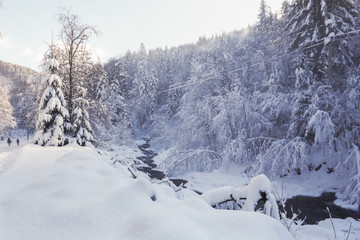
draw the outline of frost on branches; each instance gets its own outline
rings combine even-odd
[[[263,153],[259,154],[256,158],[255,166],[254,167],[255,173],[265,173],[269,176],[273,177],[278,176],[285,176],[292,172],[299,174],[305,171],[310,163],[309,158],[310,149],[305,139],[299,137],[290,140],[286,139],[282,139],[274,141],[268,149]]]
[[[35,144],[39,144],[42,146],[60,146],[64,145],[65,141],[64,130],[64,120],[69,117],[65,102],[64,96],[61,90],[62,82],[58,75],[55,74],[59,66],[59,64],[57,60],[50,58],[47,62],[45,75],[43,82],[46,86],[44,91],[40,100],[39,111],[38,119],[36,124],[37,130],[34,139]]]
[[[82,146],[86,146],[86,142],[93,142],[94,140],[92,135],[93,131],[90,125],[89,120],[89,115],[85,107],[89,105],[88,101],[85,98],[86,94],[86,90],[82,87],[77,87],[77,92],[78,96],[75,100],[75,104],[74,104],[76,107],[73,112],[74,116],[74,127],[76,135],[77,143]]]
[[[314,141],[316,144],[325,145],[331,145],[332,142],[334,137],[335,131],[335,127],[331,120],[331,119],[328,113],[324,111],[320,110],[318,110],[311,118],[309,122],[308,123],[306,134],[307,135],[313,132],[315,136],[314,137]]]

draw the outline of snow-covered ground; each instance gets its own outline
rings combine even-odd
[[[83,239],[152,239],[156,240],[167,239],[217,239],[293,239],[287,231],[277,220],[260,213],[236,211],[225,211],[213,209],[198,197],[187,198],[183,201],[176,198],[174,191],[166,185],[150,183],[146,178],[134,179],[126,167],[119,167],[115,168],[108,164],[107,156],[98,154],[94,149],[87,147],[80,147],[76,144],[70,144],[64,147],[43,147],[31,144],[26,144],[19,147],[7,147],[3,140],[0,147],[0,216],[0,239],[12,240],[35,239],[74,239],[78,240]]]
[[[320,196],[323,191],[334,191],[334,189],[341,184],[334,174],[328,174],[325,172],[315,172],[305,176],[298,176],[296,175],[287,177],[281,180],[276,181],[273,185],[274,194],[278,196],[277,197],[286,199],[297,195],[312,196]],[[309,240],[332,239],[345,239],[360,240],[360,219],[355,220],[351,218],[343,219],[333,219],[333,225],[331,225],[331,218],[321,221],[316,225],[302,225],[294,234],[294,238],[297,240]],[[227,171],[223,170],[216,170],[210,173],[200,172],[192,172],[177,177],[188,180],[187,187],[203,192],[216,188],[227,186],[238,187],[248,184],[249,180],[245,175],[240,175],[236,172],[241,172],[240,169],[232,169]],[[334,202],[344,207],[348,207],[338,200]],[[334,225],[336,236],[335,236],[333,226]]]
[[[333,192],[336,187],[340,185],[338,180],[334,174],[327,174],[321,171],[322,172],[313,172],[308,175],[294,175],[286,177],[282,179],[276,179],[275,182],[274,190],[278,191],[278,194],[285,198],[289,198],[297,195],[316,196],[320,196],[322,192],[326,191],[329,192]],[[188,181],[187,186],[192,189],[195,189],[202,192],[215,188],[225,186],[231,186],[236,187],[248,184],[250,179],[244,174],[239,174],[243,169],[234,169],[226,170],[221,169],[210,172],[192,172],[177,176],[177,177],[182,178]]]
[[[309,174],[303,175],[290,175],[284,178],[274,180],[272,185],[274,193],[278,199],[287,199],[297,195],[310,196],[319,196],[324,192],[334,192],[336,188],[345,184],[333,173],[329,175],[324,167],[318,171],[314,171]],[[187,180],[186,187],[201,192],[205,192],[216,188],[220,188],[225,186],[238,187],[243,186],[248,184],[250,179],[244,174],[238,174],[245,170],[235,166],[228,169],[215,170],[211,172],[192,172],[177,176],[175,177]],[[336,234],[336,238],[330,218],[320,222],[316,225],[306,225],[302,226],[294,233],[295,239],[308,240],[327,239],[347,239],[360,240],[360,219],[355,220],[351,218],[345,219],[333,219],[333,222]],[[163,151],[155,158],[155,162],[160,163],[168,156],[170,151]],[[352,209],[351,207],[346,205],[341,200],[336,200],[334,203],[342,207]]]
[[[133,146],[123,146],[110,153],[102,152],[101,156],[94,149],[80,147],[75,144],[59,148],[37,146],[29,143],[25,145],[25,139],[21,138],[19,148],[14,142],[9,148],[4,140],[0,142],[0,239],[185,239],[239,239],[239,235],[243,239],[291,239],[286,230],[275,220],[262,214],[249,212],[217,210],[211,208],[195,194],[190,194],[190,191],[183,191],[185,200],[179,200],[171,188],[163,184],[150,183],[146,178],[134,179],[126,167],[119,164],[114,168],[113,161],[117,159],[123,162],[130,162],[142,153]],[[296,240],[339,239],[360,239],[360,222],[353,219],[333,219],[333,224],[329,218],[316,225],[304,225],[293,233]],[[305,176],[292,176],[276,183],[278,194],[288,197],[299,195],[319,196],[323,190],[330,191],[337,185],[335,176],[324,173]],[[225,186],[239,187],[248,184],[249,180],[246,176],[237,174],[241,169],[217,170],[210,173],[192,172],[179,177],[188,180],[187,187],[203,192]],[[336,233],[335,239],[333,225]]]

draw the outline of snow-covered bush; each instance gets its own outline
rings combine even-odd
[[[60,146],[64,145],[65,140],[64,131],[64,120],[69,117],[66,107],[65,99],[63,94],[61,90],[62,82],[59,76],[55,74],[60,64],[54,59],[48,59],[46,67],[45,76],[43,82],[46,86],[44,91],[40,100],[38,119],[36,125],[37,131],[34,137],[34,143],[39,144],[43,146]]]
[[[309,160],[308,156],[310,151],[309,146],[305,140],[301,137],[297,137],[291,140],[285,139],[281,139],[273,142],[269,148],[265,152],[258,155],[256,159],[256,163],[252,171],[259,173],[264,173],[268,175],[273,177],[278,176],[283,176],[292,172],[300,173],[308,168]]]
[[[231,187],[224,187],[213,189],[203,193],[200,197],[211,206],[218,209],[241,210],[250,211],[254,211],[257,207],[259,200],[261,200],[264,202],[264,206],[262,210],[263,213],[272,217],[276,219],[280,219],[279,214],[278,206],[276,202],[275,197],[272,192],[271,185],[269,179],[265,175],[261,174],[251,179],[249,185],[237,188]]]

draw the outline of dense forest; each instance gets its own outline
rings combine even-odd
[[[170,48],[148,50],[142,44],[137,52],[127,52],[124,56],[112,59],[103,65],[92,60],[85,48],[87,40],[96,29],[86,25],[81,25],[88,33],[82,41],[72,43],[65,24],[60,36],[62,43],[70,44],[63,46],[51,45],[44,57],[44,72],[50,70],[45,59],[54,58],[59,62],[57,74],[62,81],[65,98],[71,110],[67,120],[64,112],[64,121],[71,123],[70,132],[78,132],[81,126],[76,127],[76,106],[85,108],[92,128],[86,130],[94,136],[96,146],[106,148],[118,144],[124,144],[133,138],[150,137],[155,148],[171,150],[170,157],[161,164],[171,175],[190,170],[208,171],[218,168],[228,168],[234,165],[244,166],[248,175],[263,173],[272,178],[292,174],[302,174],[324,168],[330,173],[337,174],[348,181],[348,187],[341,190],[344,200],[360,204],[360,157],[359,153],[360,139],[360,28],[359,1],[345,0],[334,1],[330,0],[294,0],[291,4],[285,1],[280,13],[274,14],[263,0],[259,9],[257,22],[248,28],[207,38],[202,36],[197,43]],[[41,84],[44,74],[0,62],[0,72],[3,77],[2,86],[8,86],[8,90],[0,89],[8,94],[18,128],[26,130],[29,134],[37,131],[36,121],[39,117],[39,102],[46,87]],[[83,48],[79,57],[71,59],[71,43]],[[72,15],[62,15],[61,23],[72,22],[77,23],[78,19],[64,19]],[[8,122],[0,125],[6,126],[3,131],[14,126],[13,119],[9,118]]]

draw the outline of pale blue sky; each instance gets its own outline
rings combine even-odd
[[[169,47],[187,43],[196,42],[199,36],[209,36],[242,28],[256,21],[260,0],[3,0],[3,7],[0,11],[0,30],[2,34],[0,41],[0,60],[27,66],[37,70],[42,55],[46,47],[46,43],[51,41],[51,29],[56,37],[60,29],[56,17],[62,7],[70,8],[72,13],[78,14],[83,22],[92,25],[96,25],[101,34],[92,38],[90,44],[102,61],[106,62],[109,58],[123,54],[129,49],[133,51],[137,50],[143,41],[147,49],[169,46]],[[273,11],[280,9],[282,0],[268,0],[267,3],[272,7]]]

